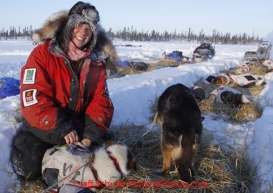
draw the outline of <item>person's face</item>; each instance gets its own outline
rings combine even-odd
[[[90,24],[81,24],[78,26],[74,27],[73,31],[72,40],[75,45],[79,48],[83,47],[85,44],[89,42],[92,36],[92,31],[90,26],[88,25]]]

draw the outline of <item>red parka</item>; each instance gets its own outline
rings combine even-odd
[[[26,64],[21,70],[21,99],[20,97],[22,113],[25,119],[23,123],[25,129],[29,130],[44,141],[54,144],[64,143],[63,137],[73,130],[79,130],[79,123],[82,123],[83,131],[82,137],[90,139],[94,141],[108,130],[113,116],[114,108],[108,92],[106,80],[107,76],[105,64],[93,52],[89,57],[82,60],[78,70],[74,70],[70,60],[61,49],[48,40],[45,44],[40,44],[33,50],[28,59]]]

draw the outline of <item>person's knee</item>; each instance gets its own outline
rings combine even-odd
[[[11,159],[12,166],[14,170],[14,171],[18,176],[28,180],[33,180],[41,176],[41,167],[43,156],[46,150],[51,147],[50,145],[42,141],[31,133],[32,132],[24,131],[20,131],[15,137],[13,141],[13,146],[10,159]]]

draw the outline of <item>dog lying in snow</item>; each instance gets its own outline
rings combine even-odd
[[[204,89],[198,86],[191,86],[193,87],[189,87],[192,91],[198,104],[200,104],[200,102],[206,98],[206,95]]]
[[[243,105],[250,104],[250,101],[240,92],[232,88],[225,86],[220,86],[220,87],[214,90],[210,93],[210,98],[214,99],[215,101],[216,102],[224,104],[230,104],[236,106],[234,107],[239,107]]]
[[[234,68],[230,68],[229,71],[231,73],[236,74],[249,73],[254,66],[255,68],[255,63],[250,61],[243,61],[243,62],[238,65],[238,66]]]
[[[268,72],[272,72],[273,70],[273,61],[271,60],[266,60],[264,61],[263,61],[262,65],[264,69],[263,70],[267,73]]]
[[[211,75],[203,79],[203,82],[207,84],[223,85],[227,85],[234,82],[235,83],[239,86],[248,88],[249,87],[255,86],[262,85],[266,84],[264,77],[262,76],[249,73],[242,74],[238,75],[234,75],[230,73],[227,72],[226,74],[222,73],[219,73]]]
[[[176,166],[181,180],[188,182],[190,182],[195,175],[194,168],[194,158],[199,145],[201,141],[201,136],[203,127],[202,125],[203,117],[201,117],[201,112],[199,108],[194,95],[191,89],[181,84],[177,84],[171,86],[165,90],[161,96],[159,97],[157,109],[157,116],[156,121],[163,130],[161,140],[161,148],[163,156],[163,166],[161,170],[156,172],[162,174],[169,172],[171,164],[171,159]]]
[[[238,75],[234,75],[227,72],[226,74],[230,77],[231,81],[235,82],[237,85],[243,87],[247,88],[255,86],[264,85],[266,84],[264,77],[260,75],[256,75],[251,73],[249,73]]]
[[[83,146],[75,145],[67,145],[60,147],[54,147],[47,150],[44,156],[42,164],[42,175],[46,182],[50,186],[55,185],[54,189],[66,187],[67,185],[71,188],[77,188],[88,189],[93,191],[97,191],[104,187],[110,186],[117,181],[130,174],[131,169],[136,170],[136,160],[132,156],[127,146],[122,144],[113,144],[107,147],[101,146],[95,147],[90,151]]]
[[[222,85],[226,85],[230,83],[231,81],[229,76],[223,73],[216,73],[214,74],[213,74],[209,76],[204,78],[203,81],[206,84],[211,84]]]

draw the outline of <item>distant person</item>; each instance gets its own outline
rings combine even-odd
[[[41,176],[41,166],[43,157],[46,150],[57,144],[73,144],[79,142],[88,148],[92,145],[101,144],[108,138],[113,139],[112,135],[108,133],[108,129],[111,123],[114,111],[114,107],[109,95],[106,79],[107,79],[106,64],[113,64],[115,58],[117,58],[115,50],[111,41],[104,30],[98,23],[100,19],[98,11],[93,5],[79,1],[71,8],[69,12],[63,11],[53,15],[46,21],[43,27],[35,32],[35,38],[42,42],[31,53],[25,65],[21,70],[21,77],[20,81],[21,87],[20,100],[22,112],[24,118],[22,126],[16,135],[13,141],[13,147],[11,155],[11,160],[14,170],[17,175],[29,180],[35,179]]]

